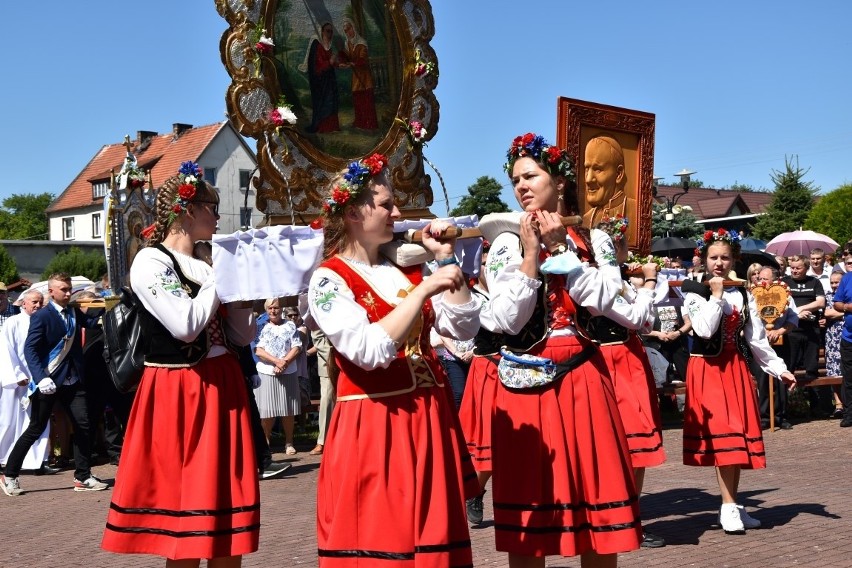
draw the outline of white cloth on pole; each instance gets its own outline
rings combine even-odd
[[[213,235],[213,265],[217,293],[222,303],[238,301],[255,300],[297,295],[307,290],[311,274],[322,258],[323,242],[323,232],[307,227],[284,225],[236,232],[230,235]]]

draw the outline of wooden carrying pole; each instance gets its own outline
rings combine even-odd
[[[446,238],[481,238],[483,235],[478,227],[466,228],[451,226],[445,232],[442,236]],[[422,243],[422,230],[411,230],[406,233],[399,234],[402,239],[408,242],[418,243]],[[574,226],[578,226],[582,224],[582,217],[578,216],[569,216],[567,217],[561,217],[561,222],[564,227]]]

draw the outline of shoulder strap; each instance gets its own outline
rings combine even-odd
[[[175,257],[161,242],[154,246],[158,250],[162,252],[171,259],[174,268],[181,282],[191,297],[195,297],[198,292],[199,287],[196,283],[185,276],[178,261]]]

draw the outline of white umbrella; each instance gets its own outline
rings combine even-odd
[[[832,252],[838,247],[838,243],[829,237],[825,235],[809,230],[800,230],[780,234],[767,243],[765,251],[780,256],[788,257],[795,255],[800,255],[807,256],[814,248],[820,248],[827,252]]]
[[[72,294],[88,288],[94,288],[95,283],[87,278],[82,276],[75,276],[71,278],[72,290]],[[27,290],[36,290],[40,292],[46,297],[48,293],[48,282],[46,279],[45,281],[37,282],[31,285]]]

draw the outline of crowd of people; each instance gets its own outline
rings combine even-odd
[[[108,486],[91,474],[92,427],[109,407],[121,416],[118,467],[101,546],[111,552],[161,555],[169,566],[240,566],[242,555],[257,551],[260,527],[260,480],[281,476],[291,464],[272,461],[271,438],[280,417],[285,456],[296,455],[295,422],[311,402],[310,377],[316,375],[320,386],[319,435],[311,454],[322,456],[317,483],[317,547],[320,566],[387,565],[471,566],[473,562],[469,526],[483,523],[483,501],[489,481],[493,500],[495,543],[513,567],[544,567],[547,555],[580,556],[582,567],[616,567],[619,552],[665,546],[665,538],[644,530],[639,502],[648,469],[665,463],[660,398],[648,351],[657,350],[670,366],[665,380],[685,381],[682,464],[714,468],[720,491],[719,526],[737,535],[761,525],[738,501],[741,470],[767,467],[762,431],[771,411],[787,429],[786,391],[818,376],[818,352],[823,348],[828,374],[846,377],[841,397],[815,390],[812,412],[842,415],[841,426],[852,426],[852,276],[852,243],[847,244],[836,270],[821,250],[785,259],[783,269],[753,265],[744,280],[731,280],[739,254],[739,235],[723,229],[705,232],[690,271],[671,263],[669,270],[685,276],[680,294],[666,294],[665,276],[656,261],[630,262],[622,222],[605,216],[597,227],[578,226],[577,168],[566,152],[531,132],[512,140],[504,165],[522,213],[483,244],[482,261],[464,273],[447,222],[436,220],[423,227],[423,245],[434,261],[402,267],[381,253],[400,217],[385,157],[379,153],[352,162],[329,183],[323,202],[324,251],[300,304],[293,298],[269,298],[262,307],[219,302],[209,245],[218,217],[218,196],[191,161],[157,191],[155,223],[141,232],[146,241],[130,268],[130,285],[144,309],[143,330],[149,340],[141,382],[126,413],[97,380],[98,311],[72,303],[69,276],[51,275],[46,303],[37,291],[21,295],[22,312],[14,316],[0,284],[0,363],[5,363],[0,416],[27,411],[29,419],[5,428],[3,492],[13,497],[24,492],[17,478],[23,467],[48,472],[45,433],[56,401],[74,425],[75,491],[99,491]],[[750,287],[774,284],[789,290],[789,301],[776,321],[764,322]],[[582,167],[602,187],[616,179],[603,165]],[[770,409],[764,393],[770,380],[778,381],[775,409]]]

